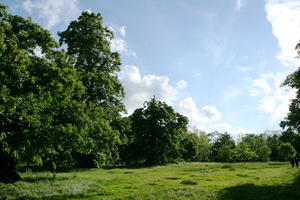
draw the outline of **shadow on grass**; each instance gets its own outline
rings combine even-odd
[[[102,194],[98,194],[88,195],[82,194],[79,194],[75,195],[56,195],[44,197],[33,197],[25,196],[17,198],[16,200],[59,200],[74,199],[78,199],[93,198],[97,197],[99,198],[104,195]]]
[[[17,169],[18,172],[25,172],[29,171],[34,172],[54,172],[54,171],[53,169],[50,169],[46,167],[40,166],[30,166],[20,165],[22,166],[18,166]],[[65,172],[82,171],[86,171],[94,168],[76,168],[72,166],[62,166],[64,167],[59,167],[55,170],[57,172]]]
[[[292,184],[288,184],[275,186],[259,186],[252,184],[248,184],[240,185],[223,189],[219,194],[219,199],[222,200],[284,200],[296,200],[300,199],[300,174],[298,171],[298,174],[295,180]]]
[[[71,178],[65,177],[55,177],[51,176],[47,177],[43,176],[38,176],[36,177],[26,177],[22,178],[22,181],[25,182],[32,182],[47,181],[62,181],[70,179]]]

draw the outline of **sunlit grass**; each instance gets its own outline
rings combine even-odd
[[[133,169],[129,168],[100,169],[72,170],[63,172],[53,173],[48,171],[36,172],[28,170],[21,173],[23,180],[12,184],[4,184],[0,183],[0,199],[89,199],[239,199],[240,195],[244,195],[242,199],[273,199],[295,199],[295,197],[300,197],[300,191],[294,188],[300,188],[299,181],[295,180],[299,175],[300,169],[293,169],[286,163],[182,163],[163,166]],[[292,191],[293,195],[289,195]]]

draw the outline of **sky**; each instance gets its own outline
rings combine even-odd
[[[224,1],[212,0],[208,1],[200,0],[104,0],[2,0],[3,4],[8,5],[10,13],[28,18],[30,15],[33,21],[50,30],[53,36],[58,40],[57,32],[65,30],[70,22],[78,17],[82,11],[101,13],[104,25],[114,32],[115,37],[111,44],[112,50],[117,51],[121,54],[122,65],[119,77],[127,94],[124,100],[129,115],[137,108],[142,107],[144,102],[150,100],[154,95],[159,100],[164,101],[170,105],[178,112],[188,117],[191,125],[207,132],[217,131],[222,132],[226,131],[233,135],[249,133],[261,133],[267,130],[280,130],[279,123],[287,115],[289,102],[295,95],[295,91],[280,86],[288,74],[296,70],[300,65],[300,59],[296,58],[295,46],[300,40],[300,0],[228,0]]]

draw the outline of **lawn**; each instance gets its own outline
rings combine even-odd
[[[6,184],[0,183],[0,199],[116,199],[191,199],[218,199],[222,200],[233,199],[255,199],[253,200],[266,199],[300,199],[300,169],[293,169],[286,163],[181,163],[145,168],[123,168],[101,169],[67,169],[61,170],[55,174],[48,171],[29,169],[23,170],[20,174],[24,180],[11,184]]]

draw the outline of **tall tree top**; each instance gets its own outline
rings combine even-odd
[[[83,12],[77,20],[71,22],[67,29],[64,31],[57,34],[60,36],[60,46],[67,44],[67,54],[74,57],[75,59],[74,67],[81,72],[82,80],[83,83],[87,89],[88,96],[87,97],[88,101],[107,107],[115,108],[119,111],[124,111],[125,109],[122,100],[124,96],[124,90],[117,76],[116,72],[120,71],[120,64],[121,66],[120,55],[116,52],[112,52],[110,47],[111,41],[113,38],[113,33],[102,25],[102,18],[100,14],[91,13],[87,12]]]

